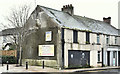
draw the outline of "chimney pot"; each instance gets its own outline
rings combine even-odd
[[[104,17],[103,16],[103,21],[106,23],[111,24],[111,17],[106,18]]]
[[[70,7],[68,4],[68,9]]]
[[[67,4],[66,7],[67,8],[68,8]]]
[[[111,17],[108,17],[108,19],[111,19]]]
[[[64,5],[63,8],[60,9],[64,12],[70,13],[68,14],[72,15],[74,14],[74,9],[71,3],[70,6],[68,3],[68,5]]]

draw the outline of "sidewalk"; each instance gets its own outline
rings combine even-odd
[[[25,64],[24,66],[16,67],[16,65],[15,64],[9,65],[9,70],[7,70],[7,65],[4,64],[4,66],[0,66],[0,73],[3,72],[81,72],[88,71],[101,70],[114,69],[119,69],[120,67],[106,67],[92,68],[87,68],[73,69],[68,69],[60,70],[52,68],[46,67],[44,69],[40,66],[29,66],[27,70],[26,69]]]

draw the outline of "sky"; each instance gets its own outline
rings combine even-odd
[[[31,12],[35,9],[36,5],[40,5],[44,6],[58,10],[62,10],[61,9],[63,6],[64,5],[72,4],[74,7],[74,14],[77,15],[83,16],[98,20],[103,21],[103,17],[111,17],[111,25],[112,25],[117,28],[118,28],[118,3],[120,0],[0,0],[0,23],[6,23],[7,25],[7,20],[6,22],[5,17],[9,15],[12,8],[14,8],[21,5],[27,4],[31,6]]]

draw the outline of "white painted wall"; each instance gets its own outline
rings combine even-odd
[[[86,40],[86,34],[87,33],[78,31],[78,42],[81,44],[85,44]]]
[[[106,45],[106,35],[100,34],[100,44],[102,45],[96,45],[97,41],[97,34],[93,33],[90,33],[90,42],[91,44],[85,44],[86,40],[86,32],[84,32],[78,31],[78,43],[73,43],[73,30],[65,29],[64,30],[65,45],[65,49],[64,52],[65,52],[64,56],[65,56],[64,60],[65,64],[65,67],[68,67],[68,50],[85,50],[90,51],[90,65],[93,66],[98,66],[99,64],[99,66],[103,63],[98,63],[98,51],[101,51],[100,55],[101,53],[100,62],[102,62],[102,48],[104,48],[104,59],[103,57],[104,61],[104,65],[105,64],[107,63],[106,59],[107,61],[107,49],[108,47]],[[115,41],[115,36],[110,36],[110,44],[116,44],[114,43]],[[91,43],[95,43],[95,45],[91,45],[93,44]]]
[[[71,47],[69,43],[65,43],[64,47],[65,45],[64,52],[64,62],[66,69],[68,66],[68,51],[69,49],[70,51]]]
[[[97,66],[97,50],[94,50],[90,51],[90,65],[93,66]]]
[[[97,43],[97,35],[92,33],[90,33],[90,43]]]
[[[65,29],[64,30],[64,36],[65,42],[72,43],[73,43],[73,30]]]

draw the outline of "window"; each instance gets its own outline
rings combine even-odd
[[[106,44],[109,44],[109,36],[106,36]]]
[[[52,31],[47,31],[45,34],[45,40],[47,41],[51,41],[52,39]]]
[[[98,33],[97,36],[97,43],[100,43],[100,37]]]
[[[89,44],[90,42],[90,33],[88,32],[86,32],[86,44]]]
[[[100,51],[98,51],[98,62],[100,62]]]
[[[78,31],[74,30],[73,31],[73,43],[77,43],[78,41]]]
[[[116,58],[116,51],[113,51],[113,58]]]
[[[115,37],[115,44],[117,44],[117,37]]]

